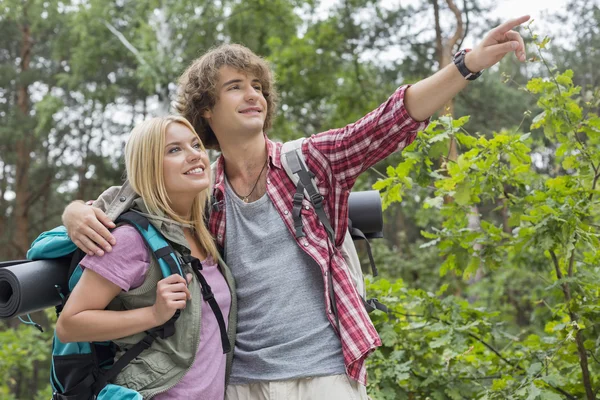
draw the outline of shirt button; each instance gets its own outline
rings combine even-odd
[[[220,234],[217,236],[220,241],[222,239],[222,235]]]
[[[121,202],[125,202],[126,200],[126,198],[127,197],[123,196],[119,198],[120,203]]]
[[[268,180],[267,178],[267,184],[270,184],[271,183],[269,178]]]
[[[305,209],[308,210],[311,208],[307,205],[306,207],[305,205]]]
[[[309,243],[308,242],[304,242],[304,246],[307,247],[309,246]]]
[[[289,213],[288,209],[287,211],[286,209],[284,212],[285,215],[288,215]]]

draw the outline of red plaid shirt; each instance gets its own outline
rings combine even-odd
[[[358,176],[367,169],[393,152],[404,148],[414,140],[418,131],[423,130],[428,123],[414,121],[406,111],[403,100],[406,86],[400,88],[382,105],[358,121],[343,128],[330,130],[307,138],[302,148],[309,170],[316,174],[316,183],[324,199],[324,208],[336,233],[336,247],[342,244],[347,228],[348,206],[348,196]],[[333,248],[324,229],[310,203],[305,198],[302,210],[302,218],[305,237],[295,239],[292,214],[292,204],[295,187],[280,163],[281,144],[266,139],[269,158],[269,167],[267,175],[267,193],[298,245],[315,260],[322,270],[326,305],[329,320],[337,331],[335,319],[330,303],[327,274],[331,273],[339,320],[339,331],[344,359],[348,376],[366,386],[367,376],[365,364],[367,356],[382,343],[354,286],[345,261],[337,248]],[[225,231],[225,207],[224,160],[219,156],[214,183],[214,200],[223,206],[210,213],[209,228],[220,246],[224,247]]]

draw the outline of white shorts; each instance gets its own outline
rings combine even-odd
[[[347,374],[330,376],[303,378],[292,380],[282,381],[262,382],[238,385],[229,385],[226,390],[225,400],[370,400],[367,395],[365,386],[347,377]]]

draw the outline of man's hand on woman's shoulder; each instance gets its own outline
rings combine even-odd
[[[66,228],[70,238],[76,246],[89,255],[95,255],[102,256],[105,252],[110,252],[112,247],[116,242],[108,229],[112,229],[116,226],[106,215],[103,211],[95,207],[87,205],[81,201],[74,201],[66,207],[63,213],[62,218],[63,223]]]

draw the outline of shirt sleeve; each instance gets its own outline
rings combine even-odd
[[[106,253],[102,256],[92,256],[86,255],[79,264],[83,267],[92,270],[111,282],[120,287],[122,290],[127,291],[140,286],[144,281],[150,265],[150,258],[148,248],[141,235],[134,227],[127,225],[122,225],[111,232],[117,241],[111,252]]]
[[[401,150],[414,141],[416,134],[428,126],[429,120],[423,121],[416,121],[408,113],[404,104],[404,97],[406,90],[409,86],[402,86],[383,104],[356,122],[348,125],[344,128],[334,129],[311,136],[303,145],[303,151],[306,157],[308,166],[311,171],[322,171],[326,174],[331,174],[345,190],[350,190],[360,174],[395,151]]]

